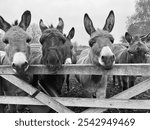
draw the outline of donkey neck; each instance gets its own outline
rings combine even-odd
[[[83,61],[84,63],[89,64],[93,64],[92,57],[92,50],[93,49],[89,48],[85,50],[84,50],[82,54],[83,59],[84,57]],[[81,58],[80,56],[79,59]]]
[[[132,63],[131,60],[131,56],[129,52],[128,53],[128,49],[126,49],[121,53],[120,58],[119,64],[120,63]]]
[[[62,56],[61,56],[63,64],[64,64],[65,60],[68,58],[72,58],[72,56],[70,48],[68,45],[63,45],[61,48],[61,52]]]
[[[100,75],[91,75],[90,77],[94,84],[95,83],[96,84],[101,81],[102,76]],[[92,49],[90,49],[88,59],[87,57],[87,62],[88,60],[89,64],[93,64],[94,66],[93,58],[93,54]]]
[[[7,54],[1,59],[2,65],[11,65],[11,62],[8,57]]]

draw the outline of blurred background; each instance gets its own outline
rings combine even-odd
[[[113,31],[111,33],[115,39],[115,43],[119,43],[126,42],[124,35],[126,31],[127,31],[133,35],[135,34],[142,35],[147,34],[150,30],[150,0],[12,0],[0,0],[0,14],[7,22],[12,23],[17,19],[20,20],[22,13],[26,10],[31,10],[32,18],[30,26],[28,29],[29,33],[32,35],[33,39],[30,43],[39,43],[39,38],[41,34],[38,23],[40,19],[44,19],[43,20],[46,25],[54,24],[52,25],[57,26],[58,22],[58,17],[61,17],[64,21],[64,33],[68,34],[69,30],[73,27],[75,27],[75,36],[72,41],[73,41],[74,46],[81,47],[88,46],[89,35],[85,31],[83,23],[83,18],[85,13],[88,13],[93,22],[95,28],[103,28],[106,19],[108,15],[110,10],[113,10],[115,14],[115,23]],[[1,39],[4,33],[1,29],[0,34]],[[0,45],[3,46],[3,43]]]

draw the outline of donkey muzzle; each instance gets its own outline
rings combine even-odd
[[[13,70],[17,73],[22,73],[26,72],[29,66],[28,62],[27,61],[22,64],[18,64],[20,65],[13,63],[12,66]]]
[[[115,56],[113,55],[109,56],[102,56],[101,58],[102,64],[103,62],[102,66],[106,69],[107,69],[107,70],[112,68],[115,62]]]
[[[25,54],[26,53],[20,52],[16,52],[13,57],[12,63],[12,67],[15,72],[19,73],[23,73],[28,69],[29,65],[28,60],[27,62],[27,58]]]

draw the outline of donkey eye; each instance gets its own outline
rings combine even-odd
[[[28,38],[26,41],[28,44],[31,40],[31,38]]]
[[[114,43],[114,39],[110,39],[111,42]]]
[[[92,47],[96,42],[97,41],[92,41],[89,43],[90,47]]]
[[[7,44],[9,43],[8,39],[3,39],[3,41],[6,45]]]
[[[90,39],[89,44],[91,48],[96,42],[96,39]]]

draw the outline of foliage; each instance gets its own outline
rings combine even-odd
[[[150,32],[150,0],[137,0],[135,4],[135,14],[131,15],[133,16],[128,17],[127,24],[128,32],[133,35],[142,35],[146,34]]]
[[[74,42],[72,43],[74,51],[76,52],[78,47],[78,43],[76,42]]]
[[[126,38],[125,40],[125,36],[121,36],[120,42],[123,43],[127,43]]]
[[[39,43],[39,39],[41,35],[41,32],[39,26],[36,24],[34,23],[30,25],[27,31],[28,31],[30,35],[31,35],[33,39],[32,38],[31,43]]]

